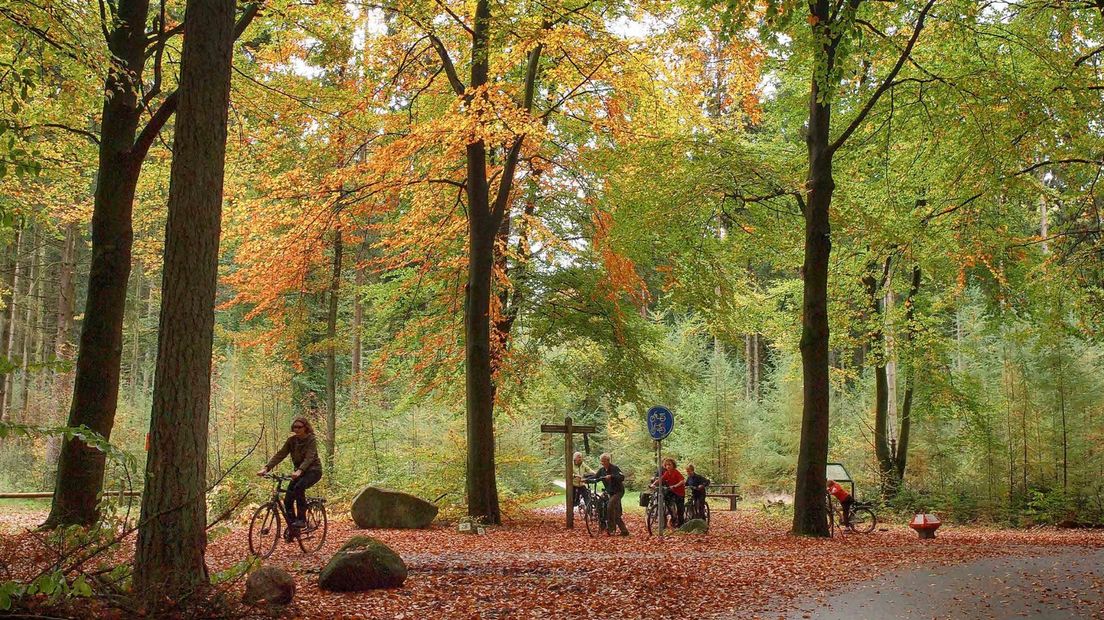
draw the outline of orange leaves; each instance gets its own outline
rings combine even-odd
[[[632,260],[616,251],[612,245],[610,235],[613,219],[609,213],[595,210],[592,215],[592,222],[595,228],[593,244],[603,263],[606,273],[604,280],[607,299],[612,301],[617,299],[623,294],[627,295],[633,303],[642,308],[648,300],[649,295],[645,284],[636,271],[635,265]]]

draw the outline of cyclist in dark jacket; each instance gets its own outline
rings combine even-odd
[[[306,499],[305,492],[322,478],[322,464],[318,455],[317,440],[312,426],[306,417],[300,416],[294,420],[291,427],[292,433],[283,446],[256,475],[263,476],[273,469],[286,457],[290,454],[295,470],[285,496],[285,512],[293,527],[301,527],[305,526]]]
[[[696,499],[704,497],[706,492],[706,488],[710,483],[709,479],[696,473],[694,464],[688,464],[686,467],[687,478],[686,476],[686,487],[692,491],[692,497]]]
[[[607,523],[608,531],[611,535],[615,527],[619,529],[622,536],[628,536],[629,532],[622,518],[622,498],[625,492],[624,481],[624,476],[619,468],[611,463],[611,456],[607,452],[600,456],[601,466],[595,477],[603,482],[604,489],[609,496]]]

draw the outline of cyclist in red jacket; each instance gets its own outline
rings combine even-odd
[[[837,499],[840,503],[843,509],[843,525],[848,527],[851,514],[851,507],[854,502],[853,497],[840,485],[835,480],[827,479],[827,492]]]

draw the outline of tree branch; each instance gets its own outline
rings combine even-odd
[[[176,110],[179,103],[179,90],[175,90],[166,97],[145,127],[141,131],[129,153],[133,162],[141,162],[145,157],[155,138]],[[237,40],[245,31],[259,12],[261,1],[248,4],[234,26],[234,39]]]
[[[454,91],[459,96],[463,96],[466,90],[465,86],[459,77],[454,64],[443,43],[434,33],[428,33],[428,36],[441,61],[443,68]]]
[[[829,152],[833,153],[838,150],[862,123],[884,93],[892,86],[897,75],[904,64],[909,58],[923,28],[925,19],[928,13],[934,5],[937,0],[928,0],[919,13],[916,25],[905,49],[903,50],[893,68],[868,100],[859,113],[839,137],[829,147]]]

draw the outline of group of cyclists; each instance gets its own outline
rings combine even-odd
[[[611,535],[618,529],[621,536],[628,536],[629,532],[623,521],[622,500],[625,492],[624,475],[618,467],[612,464],[611,454],[605,453],[600,456],[601,467],[596,471],[586,464],[581,451],[573,454],[573,506],[584,507],[594,499],[586,483],[601,482],[608,500],[606,526]],[[709,479],[697,473],[693,464],[687,464],[685,477],[678,469],[676,461],[669,457],[662,460],[662,467],[648,485],[652,490],[661,486],[675,508],[674,525],[680,527],[686,521],[686,490],[691,490],[691,502],[704,502]]]
[[[306,490],[321,480],[322,466],[317,447],[317,438],[307,416],[299,416],[293,421],[290,434],[282,447],[256,475],[265,476],[289,455],[295,468],[284,499],[284,508],[290,524],[285,536],[290,539],[296,529],[305,526]],[[575,452],[573,456],[574,465],[573,488],[573,505],[586,507],[594,498],[586,483],[602,482],[607,499],[605,525],[610,535],[617,531],[623,536],[628,536],[629,532],[622,517],[623,513],[622,501],[625,491],[625,475],[613,462],[610,453],[603,453],[600,457],[601,466],[595,471],[587,465],[581,452]],[[650,490],[662,486],[664,494],[675,508],[674,527],[680,527],[686,520],[686,490],[690,489],[692,502],[703,502],[711,480],[697,473],[693,464],[687,464],[685,477],[678,469],[675,459],[668,457],[663,459],[662,466],[650,483]],[[842,506],[844,525],[848,525],[854,500],[849,493],[833,480],[826,480],[827,492],[838,500]]]

